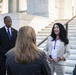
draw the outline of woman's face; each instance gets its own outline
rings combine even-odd
[[[59,35],[60,30],[58,25],[54,25],[54,33],[57,35]]]

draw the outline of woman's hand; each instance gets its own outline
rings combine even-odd
[[[48,59],[50,62],[54,62],[54,60],[52,58],[48,57]]]
[[[59,57],[54,59],[53,58],[54,62],[58,62],[61,61],[61,58]]]
[[[58,58],[55,58],[53,59],[55,63],[59,62]]]

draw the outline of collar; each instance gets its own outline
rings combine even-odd
[[[6,31],[8,28],[5,26]],[[11,26],[9,29],[10,30],[11,30]]]

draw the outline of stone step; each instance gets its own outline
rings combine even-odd
[[[69,43],[71,44],[75,44],[76,46],[76,41],[72,40],[71,39]]]
[[[71,44],[70,49],[76,49],[76,45],[72,45]]]
[[[70,49],[70,53],[76,55],[76,49]]]
[[[71,36],[74,38],[74,34],[76,38],[76,32],[75,31],[73,32],[69,32],[68,35],[70,35],[68,38]]]
[[[74,75],[72,74],[64,74],[67,75]],[[54,75],[57,75],[55,72]]]
[[[76,61],[76,60],[66,60],[66,62],[65,66],[74,67],[75,67]]]
[[[75,42],[76,38],[76,37],[69,37],[68,36],[69,40],[74,40]]]
[[[69,58],[67,59],[70,60],[76,60],[76,55],[70,54]]]
[[[76,25],[76,20],[74,21],[73,22],[74,18],[69,24],[70,25]]]
[[[73,74],[73,71],[74,67],[65,66],[65,74]]]

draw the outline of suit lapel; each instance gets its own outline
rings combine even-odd
[[[5,33],[3,33],[6,38],[9,39],[8,36],[7,32],[6,31],[5,27],[3,27],[3,32]]]
[[[11,34],[12,34],[11,39],[11,41],[14,35],[14,31],[12,27],[11,30]]]

